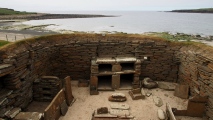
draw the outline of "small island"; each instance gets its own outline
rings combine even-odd
[[[169,12],[173,12],[186,13],[213,13],[213,8],[203,8],[199,9],[189,9],[177,10],[173,10]]]

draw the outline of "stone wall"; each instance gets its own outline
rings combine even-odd
[[[179,82],[183,84],[188,84],[190,87],[190,93],[192,96],[199,93],[208,96],[208,102],[206,107],[207,111],[206,113],[212,120],[213,118],[213,53],[213,49],[212,47],[208,47],[204,45],[200,44],[195,44],[193,45],[189,45],[185,46],[180,49],[177,54],[177,59],[178,57],[180,61],[179,72]]]
[[[178,68],[176,59],[174,58],[174,54],[178,47],[170,46],[171,43],[158,39],[160,38],[142,37],[134,35],[97,35],[61,35],[49,36],[27,40],[28,41],[20,41],[6,47],[1,48],[0,53],[0,71],[1,83],[0,87],[1,91],[6,90],[5,94],[0,96],[2,100],[4,104],[1,105],[1,112],[7,111],[11,107],[16,107],[25,108],[32,99],[32,83],[38,78],[45,75],[53,75],[62,78],[66,76],[71,76],[73,80],[83,79],[87,80],[90,79],[90,73],[91,59],[95,57],[123,57],[121,56],[130,57],[135,57],[138,59],[142,59],[147,58],[147,60],[142,63],[141,74],[141,78],[145,77],[149,77],[155,80],[172,81],[176,81]],[[6,97],[6,100],[2,99]]]
[[[54,74],[63,77],[70,75],[74,80],[81,79],[90,79],[90,73],[91,59],[95,57],[135,57],[138,59],[144,59],[145,56],[149,59],[142,63],[141,74],[141,78],[145,77],[149,77],[155,80],[172,81],[176,81],[178,68],[177,62],[174,56],[175,51],[179,49],[178,47],[171,47],[169,42],[162,41],[157,39],[147,38],[134,37],[128,36],[112,36],[114,35],[107,36],[98,35],[90,37],[82,36],[74,39],[70,39],[69,44],[59,46],[60,51],[58,59],[64,62],[56,62],[60,63],[55,66]]]

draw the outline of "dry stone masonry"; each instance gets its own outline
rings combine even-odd
[[[192,44],[178,43],[166,41],[159,38],[155,38],[137,35],[112,35],[90,34],[73,34],[71,35],[56,35],[30,39],[25,41],[20,41],[7,46],[0,49],[0,118],[6,116],[8,112],[15,108],[24,110],[31,101],[35,100],[36,90],[32,89],[37,87],[32,85],[37,79],[41,79],[42,76],[57,76],[61,79],[67,76],[71,76],[72,80],[88,80],[92,79],[91,76],[98,68],[90,66],[93,65],[92,60],[96,58],[120,58],[125,57],[134,58],[142,62],[139,63],[140,69],[140,73],[132,75],[141,81],[144,77],[148,77],[155,81],[180,82],[189,85],[191,95],[199,93],[209,95],[208,103],[206,107],[206,115],[212,119],[213,119],[213,65],[213,54],[212,56],[213,49],[199,44]],[[120,64],[112,63],[112,71],[120,70]]]
[[[60,79],[58,77],[52,76],[43,76],[39,79],[36,79],[33,83],[33,99],[37,101],[51,101],[60,90],[62,88],[62,84]]]
[[[91,68],[90,87],[90,94],[93,95],[98,93],[98,90],[104,90],[123,89],[128,89],[127,87],[127,86],[131,86],[129,89],[135,88],[139,88],[140,86],[139,76],[141,72],[141,60],[137,59],[133,57],[126,57],[106,58],[101,57],[91,60]],[[130,85],[125,85],[125,84],[129,84]]]

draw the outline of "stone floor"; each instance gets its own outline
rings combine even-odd
[[[149,91],[152,92],[152,95],[144,100],[132,100],[129,94],[128,95],[128,90],[114,91],[105,92],[100,92],[99,95],[92,95],[94,96],[89,95],[89,87],[84,88],[84,87],[79,88],[76,81],[72,81],[72,86],[73,94],[76,100],[74,104],[70,107],[66,115],[59,118],[61,119],[58,120],[91,120],[92,114],[97,108],[102,107],[110,107],[111,102],[108,101],[108,97],[113,93],[115,92],[119,92],[123,93],[127,96],[127,100],[128,101],[124,102],[130,105],[130,114],[134,116],[136,120],[158,120],[157,113],[157,109],[161,109],[165,111],[166,105],[166,103],[170,103],[171,107],[175,107],[179,109],[186,109],[187,105],[187,100],[185,99],[181,99],[173,95],[174,91],[167,91],[160,89],[153,89]],[[157,96],[161,98],[163,101],[163,106],[159,107],[157,107],[153,101],[153,96]],[[202,120],[202,118],[190,117],[176,117],[177,120]]]
[[[92,113],[98,108],[102,107],[106,107],[110,108],[110,104],[113,102],[108,101],[108,97],[113,93],[116,92],[124,93],[126,95],[127,99],[126,103],[130,105],[130,114],[134,116],[136,118],[133,120],[158,120],[157,111],[159,109],[161,109],[165,111],[166,105],[166,103],[170,103],[171,107],[175,107],[179,109],[186,109],[188,100],[187,99],[183,99],[176,97],[173,95],[174,91],[167,91],[157,88],[158,89],[153,89],[148,92],[152,92],[152,95],[144,100],[132,100],[129,94],[128,95],[128,90],[112,91],[104,91],[99,93],[99,95],[92,95],[92,97],[89,93],[89,87],[78,87],[77,85],[77,81],[72,81],[72,91],[75,98],[75,101],[72,106],[69,107],[68,111],[65,116],[61,116],[59,120],[91,120],[92,116]],[[48,106],[49,102],[34,102],[36,101],[32,102],[28,108],[29,113],[30,112],[43,112],[46,107]],[[163,106],[159,107],[156,106],[153,100],[154,96],[160,97],[163,101]],[[176,116],[176,120],[203,120],[202,118],[192,117],[184,117]]]

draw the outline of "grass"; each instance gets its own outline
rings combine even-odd
[[[2,40],[0,40],[0,47],[1,47],[9,43],[10,43],[10,42]]]
[[[155,32],[153,33],[149,33],[148,36],[153,36],[160,37],[167,40],[174,41],[181,41],[181,40],[185,41],[189,41],[193,39],[194,38],[190,35],[181,33],[174,34],[176,35],[170,34],[167,32],[161,32],[157,33],[159,32]]]
[[[74,33],[72,34],[64,34],[48,35],[32,38],[31,38],[24,40],[17,41],[10,44],[6,44],[10,42],[4,41],[1,42],[1,46],[0,50],[7,51],[13,50],[17,48],[25,47],[26,45],[33,44],[38,42],[43,44],[47,44],[47,45],[51,43],[56,44],[65,43],[69,44],[70,40],[76,39],[84,41],[89,41],[87,40],[95,41],[101,39],[107,40],[107,39],[111,40],[122,41],[128,40],[145,41],[150,41],[148,40],[154,41],[165,42],[169,44],[169,46],[196,46],[199,48],[207,48],[212,51],[213,51],[213,47],[211,46],[208,47],[208,46],[200,42],[186,41],[187,40],[180,42],[177,40],[171,40],[169,39],[170,37],[174,39],[174,38],[167,33],[157,33],[159,34],[153,33],[153,35],[149,35],[133,34],[104,34],[106,35],[100,34],[92,34],[78,33]],[[181,37],[177,39],[181,39],[185,37]],[[186,38],[190,37],[188,36],[186,35]],[[183,34],[178,34],[181,35]]]
[[[12,9],[4,8],[0,8],[0,15],[20,15],[33,14],[38,14],[34,12],[32,12],[20,11],[16,11]]]

